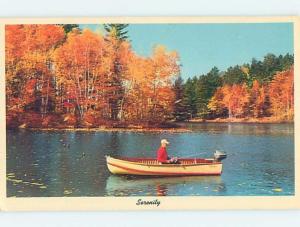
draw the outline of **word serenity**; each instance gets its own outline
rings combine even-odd
[[[139,199],[138,200],[136,204],[137,205],[156,205],[158,207],[159,206],[161,202],[157,199],[150,201]]]

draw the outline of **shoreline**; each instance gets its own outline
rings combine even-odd
[[[79,131],[86,132],[147,132],[162,133],[166,132],[171,133],[177,133],[192,132],[192,130],[185,128],[109,128],[102,127],[98,128],[17,128],[15,129],[21,130],[40,131],[66,131],[81,132]]]
[[[162,133],[166,132],[171,133],[184,133],[193,132],[192,130],[182,126],[178,125],[178,127],[172,127],[168,128],[158,127],[153,128],[143,127],[103,127],[105,126],[100,127],[90,128],[86,127],[78,128],[74,127],[56,128],[52,127],[48,128],[28,127],[23,127],[7,128],[5,129],[18,130],[43,131],[68,131],[81,132],[79,131],[86,132],[145,132]],[[233,123],[256,124],[293,124],[295,121],[281,121],[268,119],[268,120],[259,121],[252,119],[215,119],[211,120],[197,119],[192,119],[192,120],[176,122],[175,124],[190,123],[202,124],[211,123]]]
[[[188,120],[175,122],[168,122],[169,126],[162,127],[158,126],[154,127],[150,127],[139,125],[129,125],[124,127],[120,126],[112,126],[106,125],[108,126],[92,127],[77,127],[71,126],[49,127],[36,127],[28,126],[25,124],[20,125],[17,127],[6,127],[6,129],[17,130],[45,131],[71,131],[78,132],[76,131],[97,132],[147,132],[162,133],[166,132],[173,133],[177,133],[194,132],[187,127],[180,125],[186,123],[204,124],[211,123],[230,123],[253,124],[294,124],[294,121],[285,120],[273,118],[267,117],[269,118],[230,118],[232,119],[227,118],[205,119],[196,118]]]
[[[218,118],[209,120],[205,119],[193,119],[185,121],[185,122],[190,123],[240,123],[259,124],[289,124],[294,123],[294,121],[288,120],[277,119],[271,118],[230,118],[232,119],[226,118]]]

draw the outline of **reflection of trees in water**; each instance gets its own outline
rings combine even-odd
[[[228,129],[227,130],[228,134],[231,134],[232,132],[232,125],[230,124],[228,124]]]
[[[209,123],[179,123],[180,126],[186,127],[191,129],[192,131],[197,132],[197,131],[202,132],[226,133],[230,134],[251,135],[258,135],[256,134],[263,135],[286,135],[293,134],[294,132],[294,124],[290,123],[284,124],[272,124],[268,123],[264,124],[258,123],[240,123],[236,122],[228,123],[215,123],[211,122]]]
[[[70,153],[67,144],[70,144],[69,138],[66,134],[62,134],[59,141],[61,142],[61,145],[57,147],[61,148],[56,151],[60,153],[58,160],[58,166],[59,170],[57,171],[61,172],[58,174],[61,188],[57,190],[64,194],[65,189],[66,190],[70,190],[72,186],[71,182],[70,184],[71,179],[72,165],[71,160],[70,160],[72,155],[68,154]],[[74,139],[71,137],[75,136],[75,132],[73,135],[72,133],[68,136],[70,136],[70,140]]]
[[[156,195],[159,196],[167,196],[167,194],[168,190],[167,185],[161,184],[157,184],[156,187]]]
[[[120,142],[119,133],[117,132],[112,132],[108,134],[109,138],[108,137],[107,141],[104,141],[105,145],[104,147],[108,148],[107,151],[105,151],[106,154],[112,156],[118,156],[120,152]]]
[[[125,193],[123,196],[146,195],[166,196],[171,195],[204,195],[209,194],[209,191],[214,191],[218,194],[225,194],[227,190],[225,183],[223,183],[220,176],[201,176],[163,177],[156,177],[134,176],[118,176],[112,175],[107,178],[106,183],[106,195],[113,196],[119,196],[120,192]],[[208,189],[208,191],[204,190]]]
[[[118,132],[112,132],[110,136],[110,140],[109,141],[110,147],[116,150],[119,150],[120,144],[120,140]]]

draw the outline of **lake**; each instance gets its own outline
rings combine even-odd
[[[7,130],[7,197],[52,197],[71,196],[75,197],[84,196],[220,196],[249,196],[254,195],[271,196],[294,195],[294,124],[254,124],[232,123],[183,123],[193,132],[178,133],[128,132],[34,131],[24,129],[16,130]],[[226,151],[227,159],[223,160],[223,172],[221,176],[166,177],[162,178],[123,176],[110,175],[106,166],[105,155],[136,157],[155,157],[160,141],[163,137],[170,141],[168,152],[170,156],[187,157],[212,157],[215,150]]]

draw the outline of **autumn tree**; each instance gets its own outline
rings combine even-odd
[[[145,82],[144,77],[148,72],[149,61],[147,59],[140,57],[136,55],[132,55],[129,62],[128,67],[127,73],[125,79],[125,95],[123,96],[122,115],[122,119],[129,121],[140,121],[145,118],[147,108],[146,110],[144,87]]]
[[[171,88],[172,84],[172,80],[171,79],[178,75],[179,71],[179,57],[176,51],[172,51],[168,52],[164,46],[159,45],[154,48],[152,57],[151,58],[152,68],[147,76],[147,84],[149,91],[150,98],[149,103],[151,107],[151,118],[156,119],[161,116],[157,114],[160,109],[168,107],[173,107],[174,97],[170,98],[163,95],[168,91],[171,95],[173,92]],[[168,109],[169,113],[170,114],[172,113],[172,109]]]
[[[266,106],[266,89],[262,84],[261,86],[257,80],[256,79],[253,83],[253,85],[250,91],[250,103],[249,107],[253,117],[257,118],[260,117],[265,116]]]
[[[291,69],[276,74],[271,82],[269,86],[269,94],[271,105],[271,111],[274,116],[278,118],[284,119],[291,120],[293,119],[294,105],[294,71],[293,66]]]
[[[52,77],[54,73],[52,57],[55,49],[60,44],[64,37],[63,29],[59,26],[55,25],[6,25],[6,76],[8,84],[7,87],[7,95],[8,107],[14,108],[11,101],[16,102],[17,108],[24,108],[38,111],[45,115],[50,108],[49,104],[52,99],[54,94]]]
[[[144,58],[136,56],[133,57],[128,67],[129,71],[127,79],[127,84],[130,88],[127,92],[129,97],[127,100],[126,115],[128,119],[133,119],[137,121],[146,121],[161,122],[172,116],[175,99],[175,94],[173,88],[173,80],[179,72],[178,57],[177,52],[168,52],[164,46],[158,46],[153,50],[153,55],[149,58]]]
[[[99,111],[99,117],[105,118],[108,111],[108,105],[106,101],[106,97],[109,87],[108,89],[109,78],[113,65],[112,59],[106,53],[106,44],[103,37],[94,33],[89,30],[85,30],[81,33],[73,32],[69,33],[67,40],[61,47],[56,50],[55,57],[57,77],[56,76],[57,89],[60,93],[60,110],[74,113],[76,115],[81,119],[84,117],[85,113],[90,112]]]
[[[224,100],[224,87],[218,87],[214,94],[209,101],[208,106],[208,108],[210,112],[213,117],[225,117],[225,116],[227,112],[225,104],[223,100]]]
[[[222,88],[223,98],[222,104],[225,106],[228,111],[228,116],[229,118],[236,117],[244,117],[247,109],[247,105],[249,101],[249,95],[247,90],[247,86],[244,84],[235,84],[231,86],[230,85],[226,85]]]

